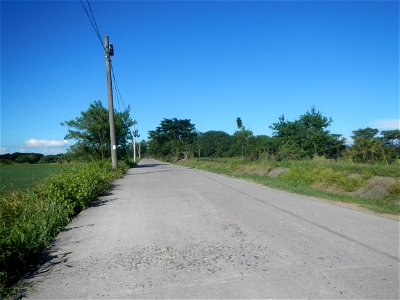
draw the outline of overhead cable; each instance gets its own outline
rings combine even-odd
[[[90,12],[90,15],[87,8],[82,0],[80,0],[80,1],[91,24],[101,44],[103,49],[105,49],[105,48],[100,32],[98,28],[97,23],[95,18],[90,4],[88,0],[86,1]]]
[[[121,100],[122,105],[125,111],[126,108],[124,104],[120,90],[116,79],[114,69],[112,63],[111,65],[111,73],[113,78],[114,84],[114,88],[116,92],[118,104],[119,104],[119,100]]]

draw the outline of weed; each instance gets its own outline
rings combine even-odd
[[[113,171],[108,161],[98,161],[84,164],[78,164],[57,174],[45,182],[40,183],[30,190],[26,191],[14,191],[0,194],[0,296],[5,295],[5,288],[19,279],[28,262],[33,261],[50,242],[59,231],[80,211],[86,207],[98,196],[103,193],[109,188],[111,181],[121,176],[128,167],[121,162],[118,171]]]

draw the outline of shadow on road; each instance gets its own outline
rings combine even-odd
[[[73,252],[58,253],[56,248],[54,246],[54,241],[53,244],[45,251],[31,264],[25,269],[24,275],[22,280],[13,287],[12,295],[12,299],[22,299],[27,297],[29,292],[30,293],[34,291],[33,285],[34,286],[32,279],[40,277],[44,280],[46,274],[50,272],[54,267],[60,264],[64,263],[65,266],[72,268],[72,266],[67,264],[67,256]]]
[[[33,279],[40,278],[44,280],[46,274],[52,271],[54,267],[60,264],[69,268],[73,268],[73,266],[68,263],[68,255],[73,252],[60,252],[55,246],[55,239],[36,259],[33,257],[29,265],[24,268],[21,272],[21,280],[13,286],[11,291],[12,299],[22,299],[27,297],[29,293],[33,293],[34,289]],[[114,190],[118,190],[119,185],[113,184],[108,191],[90,203],[87,208],[91,208],[100,207],[105,205],[118,199],[116,198],[112,198]],[[95,224],[88,224],[84,226],[65,227],[59,233],[72,231],[87,226],[95,226]],[[75,217],[76,217],[80,214],[78,213]]]
[[[140,172],[132,174],[127,174],[124,176],[133,176],[142,175],[154,173],[157,173],[170,172],[175,170],[168,170],[170,169],[166,170],[153,171],[145,172]]]
[[[118,198],[106,199],[96,198],[98,199],[96,199],[90,203],[88,207],[98,207],[103,206],[110,202],[112,202]],[[110,193],[106,193],[106,194],[102,196],[110,196],[114,194]]]
[[[134,168],[150,168],[164,165],[168,165],[170,164],[162,163],[156,163],[152,164],[139,164]]]

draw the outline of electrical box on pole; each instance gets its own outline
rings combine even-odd
[[[109,44],[109,36],[106,35],[104,40],[105,42],[105,46],[106,68],[107,83],[108,97],[108,107],[109,115],[110,137],[111,152],[112,164],[112,168],[117,171],[117,149],[115,131],[114,113],[113,100],[112,84],[111,75],[111,58],[114,54],[114,50],[112,44]]]

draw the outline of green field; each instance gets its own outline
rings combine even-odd
[[[9,165],[0,165],[0,192],[6,192],[14,190],[25,190],[30,188],[37,183],[42,181],[52,176],[57,172],[70,167],[70,165],[50,164],[13,164]]]

